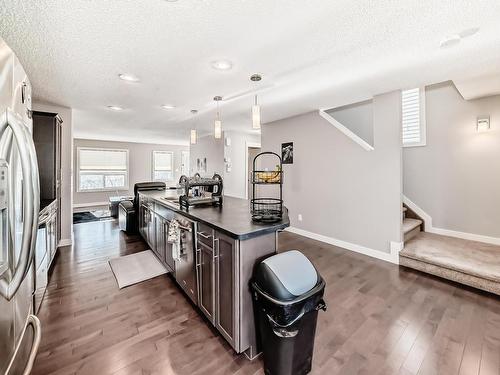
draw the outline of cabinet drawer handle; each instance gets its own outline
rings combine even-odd
[[[211,247],[208,245],[200,241],[197,243],[206,249],[211,251],[212,253],[213,251],[212,247]]]
[[[215,263],[215,260],[219,258],[219,240],[217,237],[215,240],[214,238],[214,243],[216,251],[213,252],[213,260]]]
[[[201,266],[201,263],[199,259],[201,251],[202,250],[198,248],[197,250],[196,248],[195,257],[195,266],[197,267]]]
[[[179,227],[179,229],[189,232],[192,232],[192,229],[190,227],[186,227],[181,225],[177,226]]]
[[[210,235],[203,234],[205,233],[203,232],[198,232],[198,235],[203,238],[205,239],[209,239],[213,236]]]

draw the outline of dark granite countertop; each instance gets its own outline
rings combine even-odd
[[[165,191],[142,191],[140,194],[153,200],[157,203],[185,216],[190,219],[202,222],[236,239],[243,240],[275,232],[290,226],[287,208],[284,208],[283,219],[279,222],[262,224],[251,221],[250,204],[248,200],[225,196],[222,207],[204,206],[191,207],[188,211],[180,208],[177,202],[178,195],[176,190],[167,190]]]

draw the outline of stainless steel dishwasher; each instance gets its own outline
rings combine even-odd
[[[175,214],[175,219],[178,221],[180,230],[180,259],[174,259],[175,265],[175,276],[176,280],[193,302],[193,303],[197,304],[197,287],[195,261],[195,222],[190,220],[179,214]]]

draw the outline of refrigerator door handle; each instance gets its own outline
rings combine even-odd
[[[13,136],[18,146],[23,179],[23,186],[26,193],[26,197],[23,203],[23,226],[20,257],[13,272],[12,278],[8,281],[4,278],[0,279],[0,295],[10,301],[21,285],[28,271],[34,255],[38,223],[39,199],[39,190],[38,169],[34,168],[36,161],[33,142],[25,126],[20,118],[14,113],[8,109],[0,116],[0,135],[8,126],[12,130]]]
[[[10,375],[10,371],[15,361],[26,331],[28,326],[31,325],[33,326],[33,341],[28,359],[25,367],[21,375],[28,375],[30,374],[38,351],[41,339],[41,324],[38,318],[33,315],[29,315],[22,335],[20,340],[16,347],[10,363],[6,370],[5,375]]]
[[[34,258],[36,250],[36,240],[38,232],[39,221],[40,199],[40,186],[38,166],[37,156],[34,143],[31,135],[26,126],[21,126],[24,131],[26,139],[26,144],[28,148],[31,164],[33,203],[33,219],[31,231],[32,235],[31,238],[31,246],[30,250],[31,258],[29,265]]]

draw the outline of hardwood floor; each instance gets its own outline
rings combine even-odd
[[[32,374],[124,375],[167,374],[263,374],[261,359],[250,362],[242,355],[236,355],[225,341],[205,321],[168,276],[163,276],[120,290],[107,262],[110,258],[143,250],[148,246],[137,236],[128,236],[119,231],[114,221],[78,224],[74,226],[75,246],[61,249],[39,314],[43,327],[42,343]],[[475,290],[289,233],[280,234],[280,249],[298,249],[311,259],[327,282],[325,298],[328,304],[328,311],[319,313],[312,374],[461,374],[500,375],[500,299],[493,295]]]

